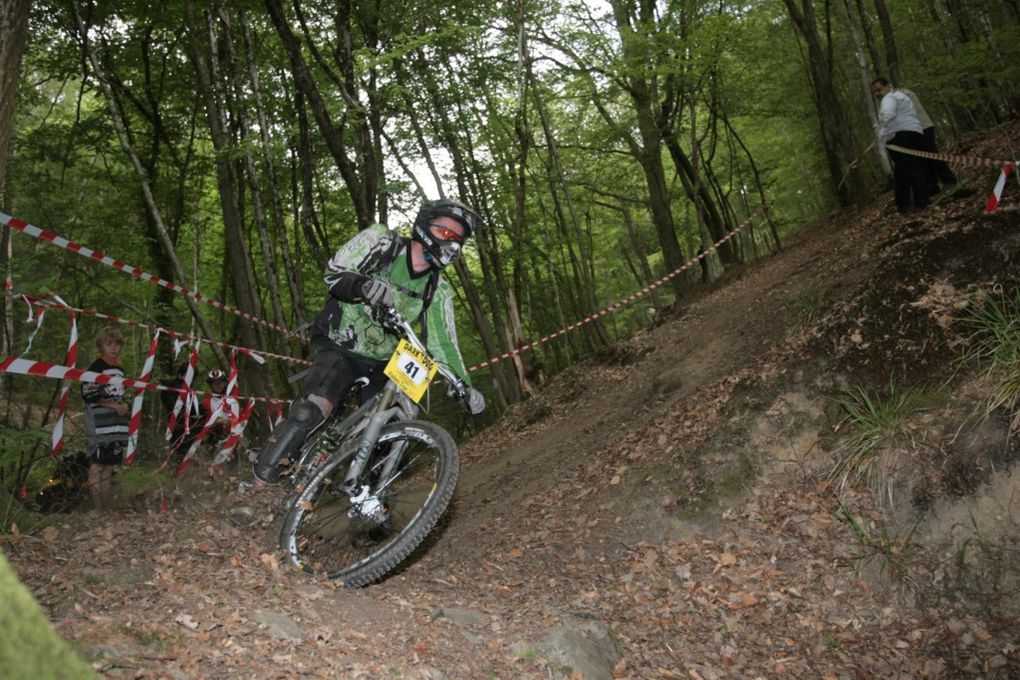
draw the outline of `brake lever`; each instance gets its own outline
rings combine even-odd
[[[373,319],[389,331],[400,331],[400,320],[399,313],[393,308],[376,307],[370,307],[370,313]]]
[[[467,388],[463,381],[458,380],[457,382],[448,382],[447,394],[450,397],[457,400],[461,400],[465,398],[467,394]]]

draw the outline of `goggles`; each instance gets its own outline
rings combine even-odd
[[[463,244],[465,239],[463,235],[447,227],[437,224],[430,224],[429,229],[432,235],[441,241],[451,241],[458,244]]]

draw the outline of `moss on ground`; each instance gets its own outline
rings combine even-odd
[[[65,641],[59,637],[33,596],[17,578],[4,557],[0,553],[0,599],[4,603],[0,610],[0,664],[3,676],[10,678],[32,678],[75,679],[96,677],[91,667],[76,655]]]

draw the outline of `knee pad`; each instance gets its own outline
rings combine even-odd
[[[293,422],[303,428],[310,429],[325,419],[326,415],[322,407],[313,397],[303,396],[295,400],[288,415]]]

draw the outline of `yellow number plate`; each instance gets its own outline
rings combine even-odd
[[[425,354],[402,338],[384,370],[385,375],[395,382],[401,390],[416,403],[421,399],[437,370],[436,363]]]

